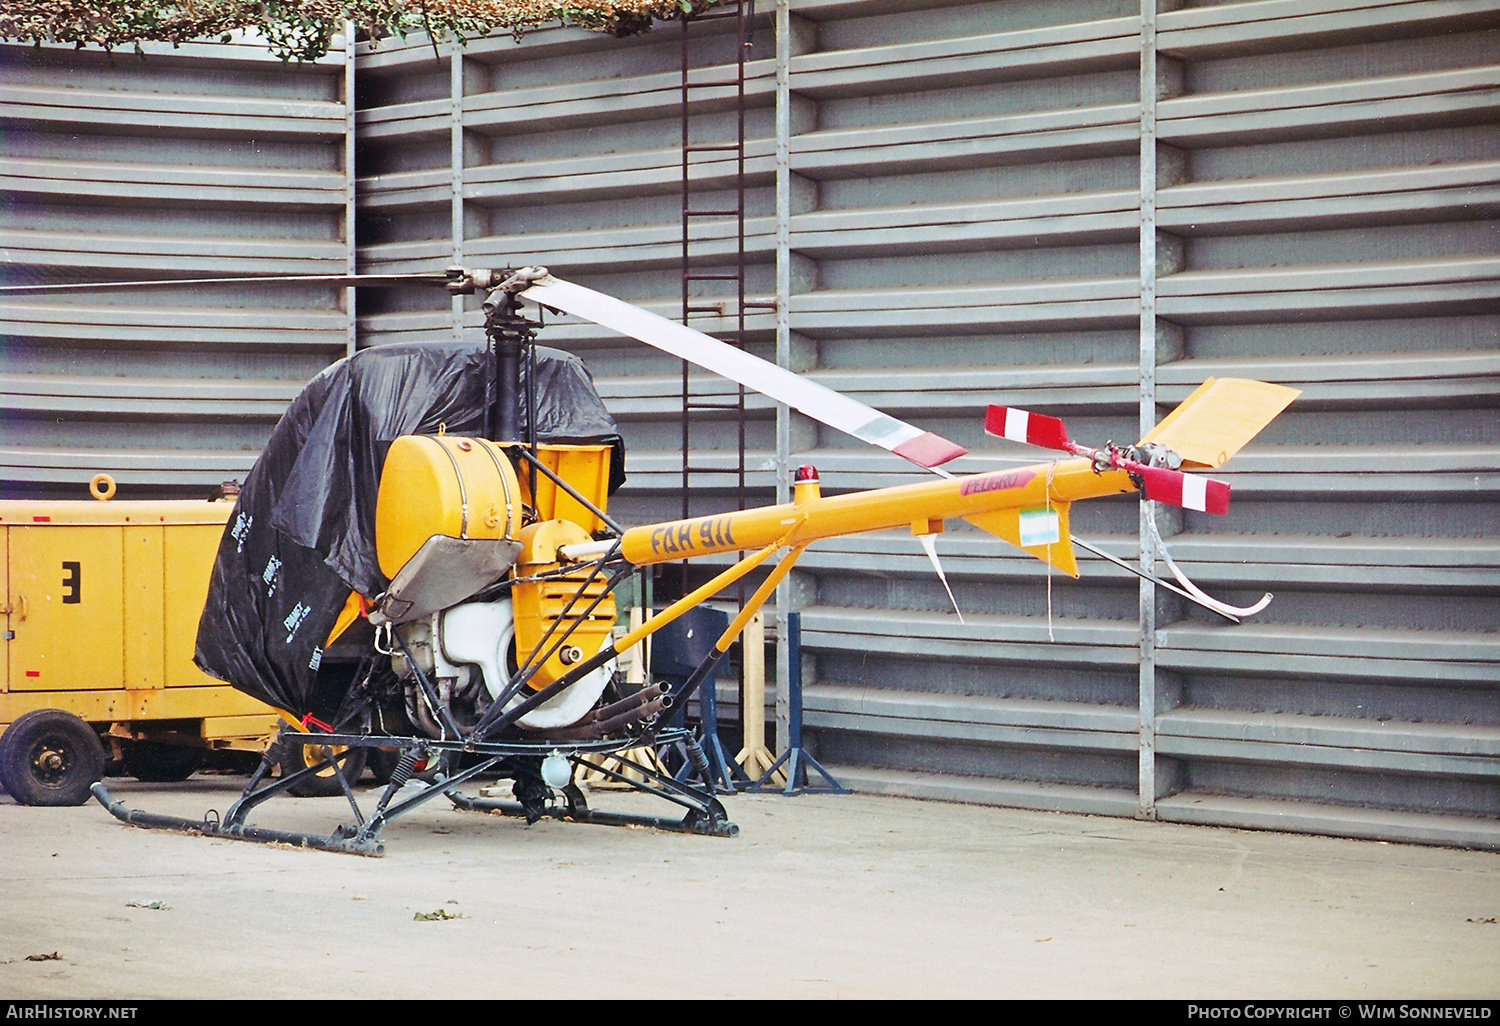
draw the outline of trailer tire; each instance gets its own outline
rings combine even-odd
[[[325,746],[288,743],[282,745],[279,763],[282,777],[316,764],[325,758]],[[288,793],[297,797],[330,797],[344,794],[337,775],[329,768],[302,781],[288,789]],[[342,765],[345,776],[352,787],[364,771],[368,749],[363,747],[357,747],[350,750]]]
[[[175,745],[149,741],[136,741],[127,745],[124,755],[124,767],[126,772],[143,782],[179,782],[185,780],[204,763],[205,751],[201,748],[189,745]]]
[[[75,714],[56,709],[31,710],[17,718],[0,738],[0,782],[19,804],[37,806],[77,806],[89,799],[91,786],[102,778],[106,758],[99,736],[91,726]]]

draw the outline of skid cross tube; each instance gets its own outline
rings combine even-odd
[[[542,814],[550,818],[601,825],[648,827],[663,830],[726,837],[738,836],[738,827],[728,819],[727,811],[713,795],[662,773],[651,767],[631,761],[628,768],[651,781],[635,780],[602,764],[589,763],[588,769],[684,808],[688,812],[682,820],[636,814],[605,812],[589,808],[582,793],[571,782],[563,791],[566,807],[551,805]],[[519,803],[451,794],[454,804],[468,811],[489,812],[509,816],[522,816],[526,814]],[[682,742],[692,746],[696,743],[690,732],[682,727],[659,732],[655,741],[662,745]],[[574,756],[570,759],[576,767],[578,759]]]

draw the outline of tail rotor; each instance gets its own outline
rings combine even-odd
[[[1230,488],[1227,482],[1188,475],[1178,470],[1183,461],[1176,453],[1154,442],[1122,448],[1110,442],[1101,450],[1070,442],[1063,421],[1057,418],[1014,408],[991,405],[986,416],[986,433],[1013,441],[1089,458],[1097,471],[1114,469],[1126,471],[1147,499],[1198,511],[1222,515],[1228,511]]]
[[[1091,459],[1094,471],[1124,470],[1146,500],[1217,515],[1227,514],[1231,487],[1224,481],[1183,473],[1181,466],[1219,467],[1251,440],[1300,393],[1295,389],[1249,379],[1208,379],[1136,445],[1120,447],[1111,441],[1101,450],[1072,443],[1061,419],[1010,407],[989,406],[985,430],[993,436]],[[1081,546],[1232,621],[1262,611],[1273,598],[1269,593],[1250,606],[1238,607],[1211,597],[1194,584],[1170,557],[1152,518],[1147,518],[1152,542],[1181,588],[1161,581],[1079,540]]]

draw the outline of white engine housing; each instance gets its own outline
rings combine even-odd
[[[434,648],[437,676],[466,676],[468,666],[477,667],[491,699],[498,697],[509,684],[511,677],[511,649],[515,635],[513,604],[509,598],[494,601],[461,604],[434,615],[438,643]],[[597,703],[615,669],[612,661],[590,673],[557,695],[520,717],[516,722],[523,727],[540,730],[567,727],[581,720]],[[510,709],[535,693],[525,688],[506,705]]]

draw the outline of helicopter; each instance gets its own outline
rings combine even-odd
[[[194,656],[200,668],[282,711],[287,724],[226,814],[196,821],[127,809],[98,783],[93,794],[115,817],[133,825],[379,856],[387,822],[440,795],[462,808],[731,836],[738,832],[711,786],[701,738],[677,717],[811,544],[840,536],[909,527],[942,575],[932,540],[950,520],[964,520],[1072,577],[1079,574],[1068,514],[1074,502],[1125,493],[1215,515],[1228,512],[1229,484],[1185,471],[1221,467],[1300,394],[1285,386],[1242,379],[1209,379],[1136,444],[1091,448],[1071,441],[1060,419],[1009,407],[989,407],[985,430],[996,436],[1067,455],[1033,465],[957,475],[942,468],[966,449],[695,330],[534,267],[498,270],[455,268],[419,279],[459,294],[483,293],[485,342],[402,343],[363,350],[320,373],[291,404],[243,485],[218,550]],[[586,319],[730,379],[934,474],[933,480],[825,496],[815,467],[798,468],[789,503],[627,527],[610,517],[607,497],[623,480],[623,440],[580,360],[535,343],[543,321],[526,316],[529,305]],[[621,656],[764,566],[770,568],[687,675],[672,682],[628,685],[620,671]],[[628,578],[663,563],[731,555],[728,567],[623,634],[616,630],[615,590]],[[346,796],[356,819],[325,836],[260,827],[248,817],[276,795],[318,789]],[[686,809],[682,819],[616,814],[590,809],[577,777],[583,766]],[[628,775],[598,758],[674,746],[699,777],[635,763]],[[370,757],[394,758],[387,783],[371,812],[362,811],[350,786]],[[1167,558],[1178,585],[1150,578],[1231,620],[1260,611],[1270,599],[1239,609],[1205,595]],[[515,803],[469,797],[460,788],[485,774],[512,778]]]

